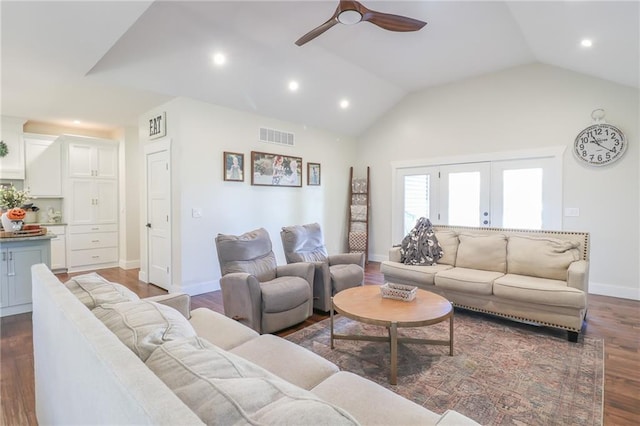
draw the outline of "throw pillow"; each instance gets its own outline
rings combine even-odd
[[[358,424],[347,412],[318,398],[317,396],[282,379],[243,358],[223,350],[200,338],[196,337],[166,343],[155,351],[146,362],[147,366],[189,407],[208,425],[248,424],[345,425]]]
[[[107,302],[111,304],[139,300],[139,297],[129,289],[120,284],[110,282],[96,273],[91,273],[74,277],[64,284],[88,309],[92,310],[96,307]]]
[[[196,335],[195,331],[186,318],[178,311],[170,307],[146,300],[140,300],[132,302],[126,302],[115,304],[104,304],[95,308],[93,312],[113,333],[144,362],[156,348],[166,342],[187,337],[192,337]]]
[[[512,274],[525,275],[565,281],[567,280],[567,271],[571,263],[580,259],[579,244],[575,242],[550,238],[523,236],[509,236],[507,250],[507,258],[508,272]]]
[[[507,241],[506,235],[501,234],[482,234],[460,233],[458,237],[459,243],[455,265],[456,267],[506,273]]]

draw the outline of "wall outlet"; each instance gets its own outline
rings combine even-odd
[[[564,215],[566,217],[578,217],[580,214],[579,208],[565,208]]]
[[[203,210],[200,208],[192,208],[192,218],[201,218],[203,214]]]

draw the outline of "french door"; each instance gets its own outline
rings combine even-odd
[[[396,242],[409,232],[419,217],[428,217],[435,224],[444,224],[462,226],[491,226],[530,229],[561,229],[561,174],[555,169],[553,159],[537,158],[440,165],[436,166],[396,168],[396,200],[394,217],[402,217],[401,223],[393,223],[393,237]],[[401,215],[396,214],[401,210]]]

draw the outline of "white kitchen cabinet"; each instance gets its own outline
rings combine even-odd
[[[66,135],[61,138],[68,141],[68,172],[70,178],[86,178],[117,179],[118,154],[118,147],[112,142],[102,142],[98,140],[92,141],[88,143],[74,138]]]
[[[0,316],[12,315],[31,311],[32,307],[31,286],[31,266],[40,263],[50,266],[50,237],[32,237],[28,238],[5,238],[0,240]]]
[[[67,270],[66,253],[66,226],[52,226],[48,225],[47,228],[48,232],[55,235],[55,237],[51,239],[51,270],[56,271]]]
[[[118,216],[118,192],[117,181],[111,180],[83,179],[70,179],[66,196],[65,201],[68,200],[68,207],[65,212],[69,224],[74,225],[101,224],[117,222]]]
[[[55,140],[56,136],[50,136],[25,134],[24,138],[26,174],[25,187],[29,189],[30,195],[34,197],[49,197],[51,198],[62,197],[62,183],[61,179],[62,161],[61,143]]]
[[[63,166],[64,217],[68,224],[66,238],[66,260],[68,272],[73,272],[117,266],[119,245],[118,230],[118,142],[92,138],[64,135],[59,138],[63,144]]]
[[[117,266],[118,256],[118,240],[117,225],[113,224],[105,225],[87,225],[69,226],[68,239],[68,270],[71,272]]]
[[[7,146],[8,152],[4,157],[0,157],[0,179],[18,179],[20,180],[25,178],[25,165],[23,139],[23,125],[27,120],[10,117],[1,117],[0,135],[0,139]]]

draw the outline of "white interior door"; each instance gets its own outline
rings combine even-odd
[[[171,288],[171,233],[170,210],[170,186],[169,153],[168,149],[146,154],[147,185],[147,225],[148,281],[167,290]]]

